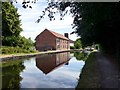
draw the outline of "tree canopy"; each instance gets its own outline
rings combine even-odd
[[[9,2],[3,2],[2,5],[2,43],[3,45],[12,46],[16,46],[17,44],[18,39],[19,41],[20,33],[22,32],[22,28],[20,27],[21,25],[21,20],[19,20],[20,15],[17,13],[17,9]]]
[[[10,46],[15,47],[17,46],[22,48],[26,50],[30,49],[34,44],[32,40],[31,39],[31,38],[26,39],[25,37],[20,35],[21,32],[23,31],[21,27],[21,20],[19,18],[20,16],[17,11],[17,7],[16,9],[15,7],[12,3],[8,2],[3,2],[2,5],[2,45],[5,46]]]
[[[82,48],[81,42],[79,37],[75,42],[74,45],[75,49],[79,49]]]
[[[22,28],[20,27],[21,25],[21,20],[19,18],[20,16],[17,12],[17,10],[11,3],[7,2],[3,2],[2,5],[2,35],[6,37],[7,36],[19,36],[20,32],[22,32]]]

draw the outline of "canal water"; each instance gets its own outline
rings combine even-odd
[[[75,53],[66,52],[62,53],[53,54],[37,55],[37,56],[30,58],[26,58],[18,60],[19,59],[11,60],[6,60],[2,62],[2,87],[5,88],[74,88],[77,86],[79,78],[79,76],[83,67],[85,63],[83,59],[83,55],[80,54],[82,53]]]

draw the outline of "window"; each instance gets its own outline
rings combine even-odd
[[[56,42],[60,42],[60,39],[56,38]]]
[[[57,48],[60,48],[60,45],[57,45]]]

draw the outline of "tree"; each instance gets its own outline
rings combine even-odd
[[[79,49],[82,48],[82,47],[81,43],[80,38],[76,40],[74,44],[75,49]]]
[[[5,46],[19,47],[21,48],[29,51],[32,50],[33,44],[33,40],[32,42],[31,38],[30,38],[27,39],[19,34],[22,32],[22,28],[20,27],[21,25],[21,20],[19,19],[20,15],[17,13],[17,9],[11,4],[13,3],[8,2],[4,2],[2,5],[2,28],[3,26],[2,31],[2,44]]]
[[[15,46],[14,42],[15,43],[17,43],[18,39],[15,39],[20,36],[20,31],[21,33],[22,29],[20,26],[21,26],[21,20],[19,20],[20,15],[17,13],[17,9],[9,2],[3,2],[2,5],[2,36],[3,40],[2,38],[3,43],[1,44],[6,45]]]
[[[23,48],[24,49],[28,50],[32,47],[34,46],[33,41],[32,42],[31,38],[26,39],[24,36],[22,37],[21,37],[19,41],[18,46]]]

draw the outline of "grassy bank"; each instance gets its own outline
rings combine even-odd
[[[25,53],[36,53],[37,51],[33,49],[25,49],[18,47],[11,47],[7,46],[3,46],[0,48],[0,52],[3,54],[12,54]]]
[[[100,88],[100,86],[98,80],[98,74],[96,69],[95,58],[95,52],[92,52],[88,57],[86,61],[85,60],[85,64],[80,75],[80,80],[79,78],[78,84],[76,88],[76,89],[81,88]]]

